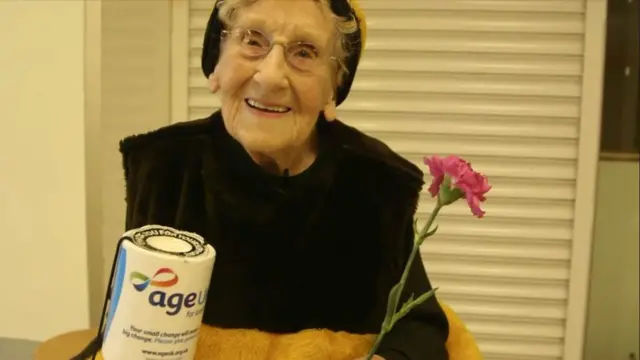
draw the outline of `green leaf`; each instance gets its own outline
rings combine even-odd
[[[405,303],[405,304],[410,303],[413,301],[414,301],[414,294],[412,293]]]
[[[393,316],[391,324],[392,326],[399,320],[405,316],[414,308],[418,305],[422,303],[432,297],[439,288],[434,288],[427,292],[423,294],[419,297],[411,302],[407,301],[397,313]]]
[[[426,237],[424,238],[429,237],[435,234],[438,228],[438,225],[436,225],[434,229],[428,232],[425,236]]]
[[[416,245],[419,246],[421,246],[425,239],[435,234],[438,228],[438,225],[436,225],[435,228],[425,234],[420,234],[416,241]]]
[[[414,298],[414,294],[412,293],[409,298],[405,301],[401,307],[401,309],[402,309],[408,306],[412,303],[413,303],[415,299]]]
[[[391,290],[388,297],[387,312],[385,316],[384,322],[384,326],[387,326],[391,324],[391,321],[395,313],[399,301],[399,297],[401,289],[401,283],[397,283]]]

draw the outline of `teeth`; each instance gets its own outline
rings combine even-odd
[[[247,103],[252,107],[267,111],[274,112],[284,113],[289,111],[291,109],[284,107],[272,107],[264,105],[251,99],[247,99]]]

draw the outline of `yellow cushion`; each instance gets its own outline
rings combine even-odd
[[[365,353],[370,346],[375,335],[350,335],[346,333],[334,333],[324,330],[310,330],[284,336],[278,336],[250,330],[223,330],[206,326],[202,327],[196,360],[222,359],[226,357],[223,350],[228,347],[238,356],[244,359],[265,359],[265,354],[274,355],[274,348],[279,357],[290,359],[307,359],[312,358],[305,351],[310,352],[326,359],[351,359],[357,357],[357,354]],[[458,315],[447,304],[439,302],[446,315],[450,330],[446,344],[449,354],[449,360],[484,360],[474,338]],[[322,347],[319,340],[325,340],[332,349],[328,355],[321,352]],[[237,352],[239,348],[248,353],[239,356]],[[102,356],[98,353],[97,360],[103,360]],[[342,342],[342,346],[334,347]],[[249,340],[250,346],[245,342]],[[296,345],[295,349],[290,347]],[[228,346],[233,344],[237,346]]]
[[[447,305],[441,301],[439,302],[447,317],[450,329],[448,339],[446,344],[449,354],[449,360],[482,360],[483,358],[474,338],[458,315]]]

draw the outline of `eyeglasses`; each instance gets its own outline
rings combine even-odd
[[[280,43],[273,41],[263,33],[257,30],[251,29],[236,29],[232,30],[223,30],[221,34],[223,39],[230,37],[239,45],[243,55],[250,58],[260,58],[265,56],[270,52],[274,45],[279,44],[284,47],[286,60],[290,66],[300,71],[307,72],[315,69],[322,64],[323,58],[315,45],[305,42]],[[338,61],[335,57],[329,57],[329,59]]]

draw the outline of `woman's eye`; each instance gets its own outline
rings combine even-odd
[[[269,46],[269,41],[264,35],[257,31],[249,30],[244,35],[242,38],[242,43],[247,46],[260,48],[264,48]]]
[[[300,57],[307,58],[311,58],[311,53],[305,50],[300,50],[297,55]]]
[[[306,46],[304,46],[299,48],[295,51],[295,55],[300,58],[307,59],[315,59],[317,56],[317,52],[313,49]]]
[[[258,47],[263,47],[265,42],[260,39],[253,37],[246,37],[243,42],[246,45]]]

